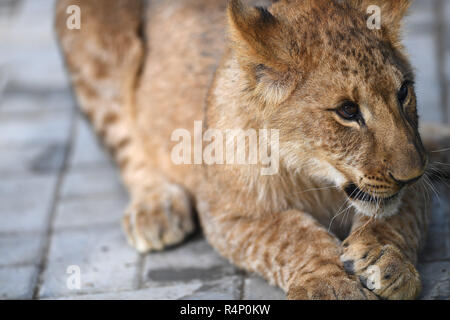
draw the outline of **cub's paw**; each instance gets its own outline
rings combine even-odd
[[[164,185],[150,189],[138,194],[134,194],[131,202],[125,213],[122,223],[128,242],[140,252],[142,253],[154,250],[161,250],[165,247],[179,243],[194,230],[195,224],[193,219],[192,208],[189,198],[185,191],[179,186],[172,184],[164,184]]]
[[[292,300],[376,300],[377,298],[375,295],[365,288],[356,280],[351,279],[345,274],[342,276],[315,276],[303,281],[289,289],[287,295],[287,299]]]
[[[370,247],[360,245],[344,244],[344,253],[341,257],[345,270],[350,274],[358,276],[362,284],[382,299],[399,300],[406,300],[415,299],[421,291],[421,283],[419,274],[415,268],[397,248],[391,245],[377,245]]]

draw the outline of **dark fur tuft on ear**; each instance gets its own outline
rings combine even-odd
[[[275,17],[266,9],[268,8],[260,7],[259,6],[254,8],[258,11],[259,11],[260,15],[260,19],[263,24],[277,23]]]
[[[230,28],[230,35],[234,45],[245,56],[252,56],[265,60],[260,62],[267,63],[270,61],[275,62],[274,59],[275,50],[272,39],[278,28],[278,21],[267,9],[260,7],[247,7],[239,0],[231,0],[228,9],[228,17]]]
[[[229,34],[230,34],[231,45],[235,52],[242,68],[248,75],[255,94],[262,98],[269,103],[276,104],[284,100],[294,88],[294,77],[289,71],[289,65],[290,59],[288,38],[289,40],[288,28],[281,23],[268,9],[261,7],[247,7],[239,0],[231,0],[228,7]]]

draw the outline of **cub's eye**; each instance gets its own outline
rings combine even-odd
[[[355,103],[350,101],[346,101],[337,109],[336,110],[337,114],[341,117],[346,120],[356,120],[358,119],[360,115],[360,111],[359,106]]]
[[[404,82],[401,87],[397,95],[398,100],[401,105],[405,105],[404,104],[409,94],[409,84],[408,82]]]

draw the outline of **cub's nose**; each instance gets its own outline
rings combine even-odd
[[[428,157],[426,153],[418,149],[414,150],[409,150],[409,152],[397,152],[398,156],[397,161],[392,161],[391,166],[388,171],[390,177],[400,188],[414,183],[421,178],[424,174],[426,170],[428,162]]]
[[[405,179],[399,179],[393,176],[392,173],[389,173],[389,174],[391,178],[399,187],[403,187],[409,185],[410,185],[416,182],[423,176],[425,171],[423,170],[421,170],[421,172],[411,177],[409,177]]]

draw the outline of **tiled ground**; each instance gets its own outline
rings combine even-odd
[[[193,237],[188,243],[165,252],[141,256],[127,245],[119,225],[120,218],[127,201],[127,195],[120,182],[116,170],[96,142],[89,128],[76,112],[52,32],[52,0],[1,0],[0,5],[0,243],[0,299],[17,298],[162,299],[238,299],[283,298],[283,294],[256,276],[248,275],[236,269],[215,253],[200,235]],[[408,35],[406,43],[417,71],[422,120],[448,122],[450,82],[450,0],[417,0],[407,24]],[[424,280],[423,299],[450,298],[450,273],[449,190],[441,186],[440,203],[436,198],[429,240],[420,265]],[[72,264],[81,268],[82,283],[81,290],[69,290],[66,284],[68,278],[67,269]]]

